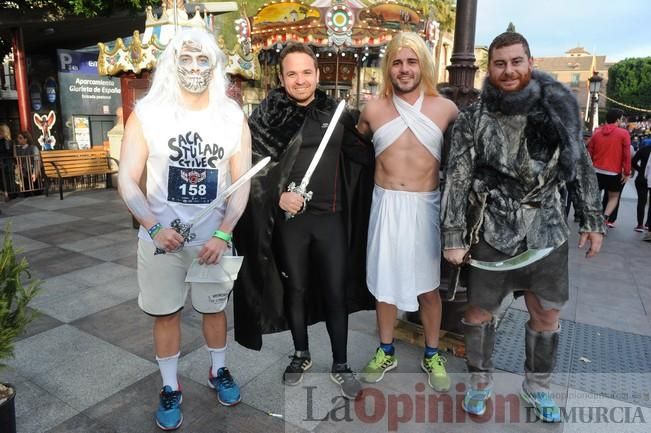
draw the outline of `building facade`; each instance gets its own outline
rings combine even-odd
[[[600,92],[601,95],[606,95],[606,91],[608,76],[608,69],[615,63],[608,63],[605,55],[594,55],[587,51],[582,47],[575,47],[565,52],[565,56],[551,57],[542,57],[534,58],[534,67],[550,74],[558,80],[568,86],[575,95],[579,104],[582,117],[586,120],[586,114],[588,110],[589,96],[588,80],[596,71],[603,79]],[[599,109],[605,108],[606,101],[605,97],[599,97]]]

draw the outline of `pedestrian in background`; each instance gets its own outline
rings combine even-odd
[[[651,143],[647,143],[649,145],[641,146],[632,159],[632,168],[637,174],[635,180],[635,186],[637,193],[637,226],[633,229],[637,232],[642,232],[649,229],[651,226],[651,200],[649,200],[648,180],[645,174],[651,150]],[[644,217],[645,212],[648,202],[649,206],[647,212],[646,224]]]
[[[607,123],[601,127],[595,130],[588,144],[588,151],[592,159],[593,165],[597,175],[599,189],[605,191],[608,197],[607,203],[603,210],[604,218],[608,227],[615,228],[614,224],[610,219],[618,203],[621,192],[631,174],[631,151],[630,136],[627,130],[618,125],[624,114],[621,109],[609,109],[606,118]]]

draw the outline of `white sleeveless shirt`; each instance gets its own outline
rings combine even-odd
[[[143,132],[148,148],[146,194],[151,211],[163,227],[169,227],[172,221],[178,218],[183,223],[187,223],[231,184],[229,158],[239,151],[243,116],[237,105],[228,101],[217,110],[207,109],[195,111],[187,110],[171,110],[151,104],[139,103],[134,110],[142,125]],[[208,241],[221,223],[226,207],[224,203],[203,219],[195,223],[191,231],[197,236],[186,245],[201,245]],[[146,230],[141,226],[138,238],[151,241]]]

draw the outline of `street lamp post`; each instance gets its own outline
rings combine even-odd
[[[598,117],[598,107],[599,95],[601,84],[603,80],[603,76],[602,78],[597,71],[593,71],[593,75],[588,79],[589,83],[590,102],[589,125],[591,131],[594,131],[598,125],[599,122]]]

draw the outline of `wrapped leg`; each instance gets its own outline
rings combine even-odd
[[[494,368],[492,358],[495,342],[495,321],[493,318],[491,321],[480,324],[471,324],[462,320],[466,352],[466,360],[468,368],[471,373],[471,384],[472,388],[481,388],[492,387],[493,378],[492,373]]]

